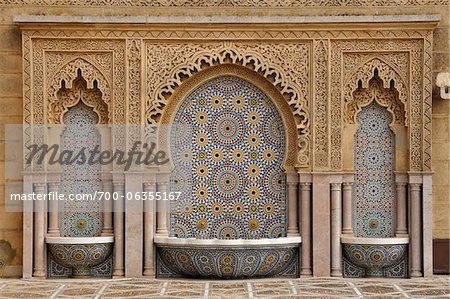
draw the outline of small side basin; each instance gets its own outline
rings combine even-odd
[[[91,268],[102,263],[111,255],[113,249],[114,237],[112,236],[98,237],[56,237],[46,236],[45,241],[51,254],[55,261],[63,266],[72,269],[72,277],[87,277],[91,276]]]
[[[376,238],[367,238],[357,237],[341,236],[341,242],[343,246],[344,257],[352,263],[364,269],[366,277],[382,277],[386,276],[386,269],[394,266],[404,261],[407,256],[407,252],[409,241],[409,237]],[[404,271],[403,276],[408,274],[404,270],[399,268],[399,271]]]

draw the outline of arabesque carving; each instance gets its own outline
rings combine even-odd
[[[271,8],[284,7],[288,8],[301,7],[339,7],[354,6],[358,7],[367,6],[371,7],[394,6],[412,6],[435,5],[449,5],[445,0],[354,0],[293,0],[289,1],[269,0],[195,0],[191,1],[181,0],[141,0],[137,1],[123,0],[57,0],[42,0],[38,1],[32,0],[2,0],[3,4],[16,5],[35,5],[46,6],[61,5],[70,6],[74,5],[87,6],[98,6],[102,7],[106,6],[125,7],[266,7]]]
[[[410,160],[409,168],[413,171],[431,170],[430,160],[431,154],[431,131],[424,128],[432,125],[424,123],[431,123],[431,109],[424,107],[424,101],[430,108],[431,93],[424,88],[427,84],[423,82],[423,78],[431,77],[431,58],[424,62],[423,58],[424,52],[423,41],[417,40],[368,40],[364,41],[333,41],[331,53],[331,74],[344,74],[343,78],[339,76],[331,76],[331,169],[341,169],[341,158],[342,142],[341,127],[343,114],[342,107],[342,102],[349,102],[360,79],[363,83],[363,87],[367,87],[368,82],[373,75],[373,71],[377,67],[385,88],[389,87],[392,79],[399,94],[399,99],[405,106],[405,123],[409,128]],[[368,60],[355,62],[355,56],[359,55],[363,56],[375,52],[382,52],[384,56],[378,55]],[[346,72],[342,68],[354,67],[357,72]],[[388,63],[384,61],[387,55],[392,62]],[[431,46],[429,51],[426,55],[431,55]],[[404,60],[406,54],[408,61]],[[414,74],[411,78],[408,74]]]
[[[356,116],[362,109],[364,107],[368,105],[374,100],[379,104],[387,109],[393,116],[393,122],[397,124],[405,125],[405,110],[403,104],[399,99],[398,93],[395,88],[384,88],[382,80],[378,76],[370,80],[367,88],[359,88],[353,92],[353,99],[345,104],[344,115],[345,122],[351,124],[356,124]]]
[[[45,140],[44,132],[37,127],[30,127],[26,125],[41,125],[49,123],[59,123],[63,110],[49,115],[49,111],[54,108],[49,104],[57,100],[56,92],[60,89],[63,78],[68,87],[76,77],[78,68],[83,72],[89,87],[93,87],[94,79],[102,90],[102,98],[113,105],[109,110],[108,121],[112,123],[124,124],[126,120],[125,103],[125,56],[124,41],[116,40],[59,39],[50,38],[46,39],[39,38],[35,39],[26,32],[23,33],[24,40],[23,55],[25,63],[24,68],[24,123],[25,127],[24,134],[24,141],[26,145],[33,144],[43,144]],[[113,141],[116,148],[124,144],[124,134],[117,134]],[[32,170],[43,170],[43,164],[32,165]]]
[[[146,47],[147,61],[147,103],[146,107],[147,123],[152,124],[158,123],[161,114],[167,103],[167,99],[182,82],[183,78],[189,77],[207,67],[220,64],[231,63],[247,67],[267,78],[285,96],[295,118],[297,126],[299,145],[298,163],[299,167],[309,167],[310,129],[310,114],[308,102],[309,92],[309,68],[310,46],[306,43],[254,43],[225,41],[221,42],[179,44],[167,43],[147,43]]]
[[[65,83],[60,90],[56,92],[56,99],[50,104],[52,117],[52,123],[57,124],[63,123],[63,117],[70,107],[75,106],[80,100],[86,105],[93,108],[93,110],[98,116],[98,124],[109,124],[108,113],[108,106],[103,100],[103,95],[100,89],[99,89],[95,83],[90,89],[87,85],[87,81],[82,76],[78,76],[71,85],[70,88],[66,88]]]
[[[108,123],[111,117],[108,113],[108,106],[111,107],[110,89],[110,85],[106,77],[96,68],[89,62],[82,58],[76,58],[65,65],[56,72],[51,79],[47,93],[48,109],[48,123],[53,124],[57,124],[62,123],[62,115],[81,98],[86,105],[93,107],[95,112],[100,116],[100,123]],[[82,88],[82,85],[78,84],[77,89],[80,93],[69,92],[71,95],[62,96],[67,93],[66,89],[72,89],[72,83],[78,79],[81,74],[86,83],[86,88]],[[92,92],[100,93],[102,99],[106,105],[96,103],[95,96],[93,99],[90,94],[82,90],[88,88],[96,91]],[[61,85],[64,81],[65,88],[61,91]]]
[[[406,62],[401,65],[400,71],[382,60],[382,58],[377,56],[371,57],[355,69],[349,69],[351,64],[347,64],[349,55],[345,56],[346,73],[351,74],[345,83],[345,89],[347,92],[344,96],[344,102],[349,103],[353,97],[353,92],[359,81],[361,80],[362,88],[368,88],[370,80],[372,79],[375,72],[377,72],[377,76],[379,77],[384,88],[389,88],[392,82],[399,94],[399,99],[406,107],[408,98],[408,79],[406,74],[408,69],[407,55],[401,55],[397,54],[392,57],[389,57],[390,59],[395,58],[406,58]],[[408,114],[406,110],[406,114],[405,116],[407,122],[408,120]],[[359,57],[364,59],[364,54]],[[346,117],[344,117],[346,121],[350,120]],[[401,76],[400,73],[404,73]]]
[[[314,96],[315,100],[314,111],[314,167],[326,169],[329,164],[329,153],[328,130],[328,67],[329,61],[328,56],[329,48],[329,44],[327,40],[319,40],[315,42],[314,53],[315,62],[314,67]]]
[[[300,151],[298,159],[300,166],[326,170],[341,171],[342,126],[346,118],[343,103],[349,103],[360,79],[366,89],[376,67],[384,87],[389,89],[392,83],[405,110],[405,123],[408,127],[411,171],[431,170],[431,75],[432,35],[431,30],[349,30],[292,30],[292,28],[264,30],[255,25],[247,30],[238,29],[214,30],[202,27],[184,31],[178,27],[128,30],[101,28],[95,30],[34,28],[23,31],[24,97],[24,123],[29,125],[53,122],[55,118],[48,106],[63,78],[68,78],[64,72],[58,72],[74,61],[86,61],[82,75],[90,76],[86,69],[88,64],[98,71],[95,76],[103,98],[110,106],[108,120],[114,124],[136,123],[145,122],[148,127],[156,125],[167,100],[184,79],[207,68],[220,64],[237,64],[258,72],[274,85],[286,99],[296,120]],[[44,143],[44,136],[37,132],[24,128],[24,143]],[[125,134],[118,129],[113,136],[113,147],[126,148]],[[311,149],[315,152],[314,161],[310,161]],[[73,80],[65,79],[67,85]],[[88,82],[94,81],[86,77]]]
[[[138,39],[128,39],[126,45],[128,64],[128,102],[127,106],[128,112],[128,122],[132,126],[127,126],[128,130],[126,140],[127,138],[128,143],[127,145],[129,149],[132,148],[135,142],[141,139],[141,109],[142,103],[141,98],[142,82],[141,72],[142,74],[141,65],[141,54],[142,40]]]

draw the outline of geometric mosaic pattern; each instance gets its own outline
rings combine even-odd
[[[202,298],[354,298],[448,298],[450,294],[450,278],[446,276],[435,276],[431,278],[401,279],[390,280],[373,278],[367,279],[321,278],[239,280],[191,280],[157,279],[143,278],[103,280],[99,279],[79,280],[59,279],[55,280],[29,279],[9,279],[0,281],[0,298],[72,298],[76,299],[95,298]]]
[[[408,244],[390,245],[369,245],[347,244],[343,244],[343,259],[344,277],[354,277],[358,278],[367,277],[383,277],[404,278],[408,278],[408,260],[407,256]]]
[[[49,260],[47,266],[49,273],[48,277],[86,277],[90,276],[111,278],[112,270],[112,259],[113,243],[107,243],[103,244],[99,243],[94,244],[48,244],[48,256]]]
[[[64,115],[64,123],[66,126],[62,134],[61,141],[61,151],[66,150],[70,150],[77,154],[84,146],[88,150],[94,149],[96,145],[100,145],[100,136],[95,126],[98,121],[98,115],[81,101],[78,104],[70,108]],[[81,200],[73,201],[68,201],[63,202],[63,212],[60,225],[61,236],[70,237],[91,237],[100,235],[102,228],[102,217],[100,201]],[[60,192],[66,195],[71,194],[93,194],[97,191],[101,191],[101,166],[98,162],[91,165],[88,163],[71,163],[62,165]]]
[[[161,246],[157,248],[158,252],[157,267],[157,277],[161,278],[168,277],[198,277],[222,279],[236,278],[263,277],[273,277],[271,276],[296,278],[299,274],[298,269],[299,262],[298,257],[298,245],[281,247],[271,246],[263,246],[251,248],[228,248],[212,247],[192,248],[168,246]]]
[[[283,122],[274,104],[262,91],[248,81],[233,76],[224,76],[210,80],[195,88],[182,102],[175,116],[172,128],[170,145],[174,166],[171,177],[171,191],[181,191],[180,199],[171,203],[171,236],[186,238],[253,239],[282,237],[286,235],[286,179],[282,167],[285,151],[285,138]]]
[[[355,138],[355,153],[354,157],[355,171],[355,180],[354,189],[355,193],[353,205],[354,231],[357,237],[394,237],[394,210],[393,206],[395,201],[394,162],[394,136],[389,126],[392,119],[391,114],[374,100],[371,104],[363,108],[361,112],[357,115],[358,127]]]

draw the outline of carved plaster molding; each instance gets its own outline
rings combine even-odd
[[[338,76],[331,76],[331,92],[332,96],[331,103],[331,169],[340,169],[342,164],[341,158],[342,142],[341,132],[343,116],[342,103],[349,102],[360,79],[366,87],[368,81],[373,75],[374,66],[383,64],[383,59],[378,58],[365,61],[354,69],[365,71],[350,73],[344,72],[343,67],[352,60],[345,58],[359,54],[363,55],[372,53],[381,52],[392,60],[405,61],[400,54],[406,52],[408,57],[408,63],[398,62],[404,75],[396,69],[395,64],[384,64],[381,69],[384,87],[388,87],[393,79],[399,92],[399,99],[406,107],[405,111],[406,123],[409,127],[410,159],[410,171],[429,171],[431,167],[431,55],[432,51],[431,44],[431,36],[427,35],[423,40],[388,40],[346,41],[333,41],[331,53],[331,74],[344,74],[344,77]],[[411,78],[408,74],[415,74]],[[349,65],[358,65],[359,62]]]
[[[123,0],[61,0],[57,1],[53,0],[42,0],[37,2],[34,0],[3,0],[3,4],[12,5],[27,5],[50,6],[58,5],[69,6],[80,6],[103,7],[107,6],[120,7],[205,7],[238,7],[242,8],[249,7],[285,8],[306,7],[342,7],[351,6],[362,7],[366,6],[370,7],[399,6],[448,5],[447,0],[315,0],[294,0],[290,1],[268,0],[195,0],[191,1],[179,0],[141,0],[137,1]]]
[[[159,122],[159,119],[168,100],[178,86],[182,84],[183,78],[189,77],[205,68],[221,64],[230,63],[244,66],[262,75],[277,88],[285,98],[290,107],[296,121],[299,145],[298,162],[298,167],[308,167],[310,163],[310,116],[308,100],[310,93],[309,89],[310,83],[310,43],[254,43],[222,41],[224,42],[192,43],[187,44],[175,43],[146,43],[147,59],[146,63],[147,77],[146,87],[147,91],[146,109],[147,123],[151,125]]]

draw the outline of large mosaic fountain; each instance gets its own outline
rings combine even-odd
[[[183,100],[174,118],[171,136],[171,150],[174,166],[171,177],[171,191],[181,192],[180,198],[171,206],[170,219],[170,236],[174,239],[171,244],[159,244],[158,269],[160,277],[181,275],[228,278],[281,275],[298,276],[298,241],[293,243],[286,242],[286,176],[283,169],[283,162],[285,154],[285,136],[282,118],[269,97],[248,81],[233,76],[224,76],[209,80],[196,88]]]

